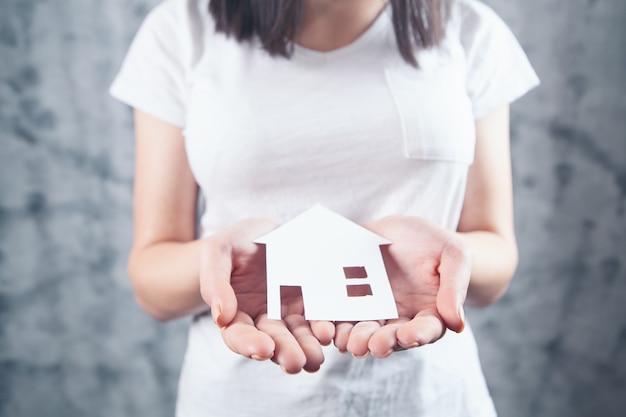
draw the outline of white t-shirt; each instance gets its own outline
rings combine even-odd
[[[215,31],[206,0],[166,0],[150,13],[136,37],[111,91],[116,98],[183,129],[189,162],[204,199],[200,235],[206,236],[246,217],[270,217],[282,223],[318,203],[359,223],[397,213],[425,217],[448,229],[456,229],[464,196],[468,167],[472,163],[475,142],[474,121],[521,96],[539,82],[514,36],[490,8],[474,0],[455,1],[445,41],[439,48],[417,53],[420,70],[405,63],[397,51],[389,10],[385,10],[363,35],[349,45],[327,53],[298,47],[290,59],[270,57],[256,42],[240,43]],[[254,362],[228,351],[209,316],[194,319],[181,377],[177,410],[177,416],[372,416],[491,416],[496,415],[481,371],[473,336],[469,329],[459,335],[450,332],[433,345],[394,354],[385,359],[354,359],[331,348],[325,350],[326,362],[316,374],[285,375],[275,364]]]

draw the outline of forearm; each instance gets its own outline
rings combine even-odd
[[[496,233],[484,231],[473,231],[469,232],[460,232],[456,234],[469,246],[472,256],[472,270],[466,305],[477,307],[484,307],[498,300],[506,290],[517,266],[518,258],[517,246],[514,238],[502,236]]]
[[[199,253],[205,241],[199,240],[189,242],[163,242],[155,243],[143,248],[134,248],[129,259],[129,273],[137,301],[144,310],[156,319],[163,321],[199,313],[209,308],[201,297],[199,279]]]

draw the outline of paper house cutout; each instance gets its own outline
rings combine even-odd
[[[320,205],[316,205],[275,230],[255,241],[266,246],[267,288],[267,306],[269,319],[281,319],[281,287],[301,287],[304,311],[306,320],[354,321],[377,320],[397,318],[398,314],[381,253],[380,246],[391,242]]]

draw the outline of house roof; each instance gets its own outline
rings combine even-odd
[[[307,210],[281,226],[256,240],[255,243],[268,244],[284,244],[291,245],[305,242],[314,244],[328,241],[347,240],[354,240],[361,245],[366,244],[381,245],[390,244],[390,241],[330,210],[323,206],[318,204]]]

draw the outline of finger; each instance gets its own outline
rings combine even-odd
[[[268,319],[266,313],[257,318],[256,323],[257,328],[268,335],[273,341],[275,346],[273,359],[286,373],[295,374],[301,371],[307,363],[307,358],[302,348],[283,320],[274,320]]]
[[[306,358],[306,363],[303,368],[306,372],[315,372],[319,370],[321,365],[324,361],[324,357],[320,343],[313,333],[309,324],[302,315],[297,314],[293,314],[286,317],[284,320],[288,328],[293,335],[300,346]]]
[[[350,333],[355,324],[351,322],[340,322],[335,324],[335,331],[334,344],[342,354],[347,352],[347,347]]]
[[[471,256],[468,249],[458,240],[448,242],[442,252],[441,260],[439,268],[440,282],[440,287],[437,296],[437,308],[447,327],[457,333],[463,331],[465,324],[463,306],[466,296],[471,274]]]
[[[253,321],[250,316],[242,312],[238,312],[230,324],[221,329],[222,338],[227,346],[234,352],[253,359],[260,360],[266,360],[273,357],[275,345],[271,337],[256,328]]]
[[[201,294],[206,303],[210,305],[213,319],[220,328],[230,323],[236,317],[238,306],[236,296],[230,284],[230,279],[232,271],[232,248],[222,236],[215,236],[206,240],[206,244],[200,251],[200,272],[199,277],[201,285]]]
[[[445,333],[446,328],[443,321],[434,310],[423,310],[411,320],[401,325],[398,329],[396,335],[398,343],[402,348],[412,348],[432,343],[440,339]]]
[[[205,240],[205,247],[201,249],[200,258],[200,277],[202,298],[211,306],[212,315],[215,321],[220,327],[229,323],[236,315],[238,308],[237,299],[231,284],[231,277],[237,266],[237,257],[258,253],[259,249],[253,240],[277,227],[277,223],[267,219],[245,219],[234,224],[222,232]]]
[[[347,345],[347,350],[352,353],[354,357],[361,358],[366,357],[370,351],[368,345],[371,337],[375,332],[381,328],[381,323],[374,321],[364,321],[356,324],[350,333]]]
[[[395,320],[390,320],[373,334],[370,339],[368,345],[369,350],[374,357],[381,358],[389,356],[392,352],[398,348],[397,335],[397,331],[404,323],[408,322],[408,319],[399,319]]]
[[[333,322],[325,321],[311,321],[310,326],[311,330],[321,345],[326,346],[330,344],[335,336],[335,326]]]

